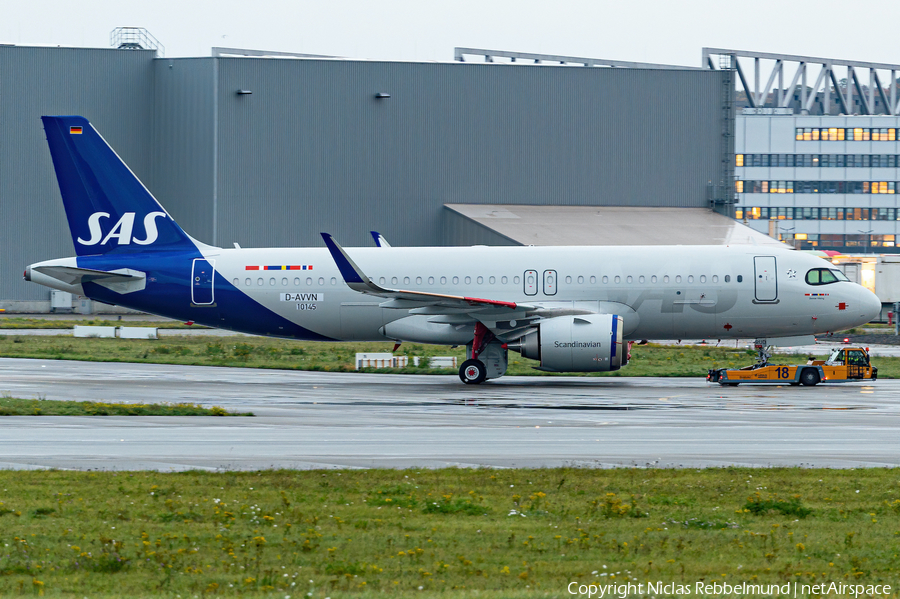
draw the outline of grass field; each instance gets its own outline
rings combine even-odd
[[[139,404],[135,403],[120,403],[100,401],[62,401],[56,400],[15,398],[5,395],[0,398],[0,416],[32,416],[36,415],[55,416],[254,416],[252,412],[239,413],[229,412],[218,406],[207,408],[195,404],[185,403],[170,404],[164,403]]]
[[[0,595],[91,596],[257,596],[274,597],[413,596],[482,597],[567,596],[567,583],[673,582],[694,585],[695,581],[736,583],[837,582],[896,584],[900,581],[900,473],[896,470],[725,469],[657,470],[628,469],[279,471],[211,473],[0,471]]]
[[[0,321],[0,329],[70,329],[77,325],[82,326],[118,326],[141,327],[153,327],[165,329],[209,328],[201,325],[190,325],[172,320],[151,321],[105,319],[100,317],[88,319],[70,319],[72,320],[22,317],[2,317]]]
[[[0,336],[0,357],[32,358],[246,367],[349,372],[354,371],[354,355],[358,352],[391,352],[392,343],[334,343],[306,342],[257,337],[214,337],[196,336],[170,337],[159,340],[128,340],[24,335],[20,336]],[[679,376],[705,377],[708,368],[744,366],[754,363],[755,352],[735,348],[660,346],[633,346],[632,359],[626,367],[616,372],[561,376]],[[396,354],[414,356],[456,356],[460,362],[465,359],[464,348],[453,349],[443,346],[403,344]],[[533,370],[537,363],[510,352],[509,375],[531,375],[560,376]],[[877,358],[872,361],[879,368],[879,378],[900,378],[900,358]],[[402,369],[366,369],[370,372],[437,374],[455,374],[456,370],[409,367]],[[773,363],[805,363],[808,356],[775,355]],[[822,348],[822,356],[829,350]]]

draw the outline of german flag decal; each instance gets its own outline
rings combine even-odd
[[[83,132],[83,127],[79,126],[70,126],[70,134],[82,134]]]

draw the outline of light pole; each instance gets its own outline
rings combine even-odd
[[[868,249],[870,245],[870,235],[873,231],[873,229],[868,229],[870,230],[857,230],[861,233],[866,235],[866,249],[863,253],[868,253]]]

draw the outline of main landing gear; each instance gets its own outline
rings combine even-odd
[[[470,359],[465,361],[464,361],[460,368],[459,373],[460,379],[467,384],[481,384],[486,378],[486,367],[484,363],[477,359]]]
[[[459,377],[463,383],[473,385],[482,383],[488,378],[496,378],[503,375],[506,370],[506,349],[499,342],[491,331],[479,321],[475,327],[473,342],[467,348],[470,358],[463,362],[459,370]],[[483,354],[488,363],[481,359]]]

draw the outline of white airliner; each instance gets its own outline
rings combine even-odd
[[[541,370],[563,372],[615,371],[627,363],[629,342],[642,339],[755,338],[776,344],[779,338],[795,338],[839,330],[869,322],[881,312],[878,298],[818,257],[791,250],[752,246],[548,247],[391,247],[376,233],[377,248],[342,248],[330,235],[322,233],[327,248],[218,249],[186,235],[85,118],[75,116],[42,117],[77,256],[36,263],[25,269],[26,280],[109,303],[185,321],[254,334],[306,340],[339,341],[352,340],[410,342],[467,346],[467,359],[460,368],[460,379],[473,385],[506,373],[508,348],[539,362]]]

